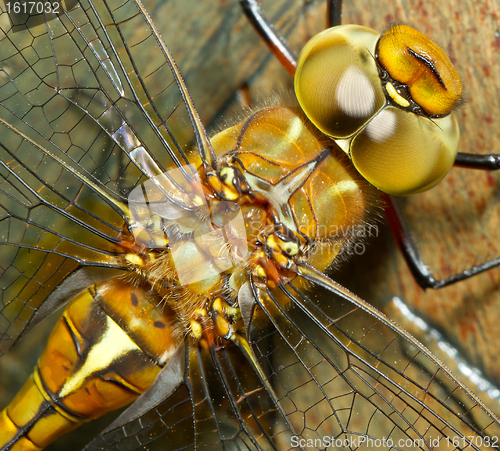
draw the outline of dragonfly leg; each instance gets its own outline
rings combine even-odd
[[[479,265],[470,268],[446,278],[442,279],[436,279],[423,261],[415,243],[412,238],[410,233],[404,222],[400,211],[393,201],[391,197],[387,195],[383,197],[386,204],[385,210],[385,214],[393,235],[413,276],[418,284],[424,289],[430,288],[437,289],[447,286],[466,279],[495,267],[500,266],[500,257],[488,261]]]
[[[283,231],[274,230],[269,232],[263,233],[258,237],[258,242],[262,247],[254,252],[249,261],[254,270],[254,275],[260,279],[271,288],[282,285],[294,278],[296,274],[296,266],[295,262],[300,250],[300,240],[290,231],[283,227]]]
[[[233,307],[225,298],[222,294],[218,296],[215,296],[210,306],[209,313],[215,328],[219,336],[234,342],[239,342],[234,338],[238,335],[242,336],[242,318],[240,310],[238,307]]]
[[[245,180],[244,176],[240,169],[234,166],[223,166],[220,170],[207,172],[206,177],[208,183],[215,193],[222,199],[229,201],[235,201],[241,197],[243,193],[248,193],[249,187]]]
[[[337,26],[342,24],[342,0],[327,0],[327,28]]]
[[[243,11],[254,28],[272,52],[279,60],[291,75],[294,75],[297,62],[297,56],[289,46],[284,37],[279,34],[271,23],[265,18],[257,0],[239,0]]]
[[[239,307],[234,307],[224,293],[221,292],[211,295],[206,305],[194,312],[190,320],[189,325],[192,335],[198,342],[198,346],[208,349],[217,342],[217,337],[238,343],[242,340],[245,341],[244,335],[245,335],[242,317]]]
[[[454,165],[456,166],[473,169],[488,170],[496,170],[500,169],[500,154],[487,154],[483,155],[464,153],[459,152],[456,157]]]
[[[254,104],[250,91],[249,85],[247,83],[243,83],[237,90],[237,98],[241,108],[247,110],[253,108]]]
[[[261,8],[257,0],[240,0],[240,4],[246,16],[259,35],[264,41],[269,48],[293,77],[297,63],[297,56],[289,46],[285,38],[278,33],[272,24],[264,16]],[[342,24],[342,0],[327,0],[327,20],[326,22],[327,28]]]

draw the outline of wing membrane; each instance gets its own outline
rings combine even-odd
[[[332,294],[323,299],[321,304],[313,301],[298,290],[285,291],[286,296],[293,301],[287,309],[281,308],[272,292],[260,293],[261,305],[269,317],[279,318],[276,336],[282,350],[275,354],[279,358],[273,363],[279,383],[273,385],[283,387],[283,396],[291,401],[296,409],[310,419],[308,423],[292,422],[298,434],[313,438],[328,436],[347,438],[365,436],[381,440],[391,438],[395,447],[409,439],[424,449],[429,449],[439,437],[442,444],[458,436],[461,449],[476,449],[482,441],[464,438],[484,435],[494,437],[499,433],[498,420],[494,420],[458,381],[450,379],[447,372],[432,355],[427,355],[406,337],[401,335],[379,319]],[[294,393],[306,393],[305,399]]]
[[[234,346],[217,349],[202,349],[193,345],[186,347],[186,370],[184,382],[170,397],[139,418],[111,431],[106,431],[87,446],[85,450],[99,450],[118,449],[127,450],[140,449],[146,446],[148,450],[185,449],[236,449],[240,450],[269,449],[277,449],[272,440],[276,434],[287,434],[284,423],[277,414],[277,410],[249,362],[242,360],[239,350]]]
[[[72,272],[79,266],[76,262],[58,255],[34,251],[24,248],[11,247],[3,249],[2,261],[10,261],[10,266],[0,268],[1,275],[0,279],[2,296],[2,307],[0,317],[1,344],[0,352],[6,351],[15,341],[25,328],[35,312],[51,292]]]
[[[427,350],[394,327],[371,307],[367,312],[357,306],[354,294],[350,300],[329,291],[314,299],[297,287],[305,285],[299,278],[288,286],[271,291],[245,285],[243,297],[251,298],[254,307],[247,326],[253,357],[246,360],[236,347],[230,346],[210,352],[191,346],[189,364],[184,383],[185,397],[181,403],[175,396],[161,403],[145,416],[156,420],[146,425],[140,418],[95,440],[87,449],[139,449],[147,444],[148,449],[338,449],[484,449],[493,446],[500,429],[498,419],[457,380]],[[175,417],[180,428],[161,426],[162,422],[172,425],[173,411],[178,415],[183,404],[182,417]],[[256,365],[264,376],[259,378]],[[315,286],[315,294],[322,291]]]
[[[131,1],[83,2],[58,17],[48,16],[44,22],[28,17],[24,23],[13,25],[5,10],[0,17],[0,125],[1,129],[0,165],[0,234],[3,251],[0,261],[0,284],[10,289],[2,291],[2,312],[0,317],[1,353],[11,345],[48,294],[80,264],[119,267],[117,238],[129,216],[125,201],[129,191],[145,178],[157,175],[173,164],[186,165],[186,148],[197,141],[200,148],[206,147],[204,131],[192,106],[186,107],[190,100],[171,57],[141,5]],[[195,123],[196,133],[187,124]],[[189,170],[181,169],[188,178]],[[37,285],[37,290],[25,288]]]

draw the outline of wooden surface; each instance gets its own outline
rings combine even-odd
[[[242,15],[237,0],[219,0],[200,2],[183,0],[158,2],[150,0],[145,4],[181,68],[194,101],[206,124],[219,124],[230,121],[238,107],[235,91],[248,82],[250,97],[256,102],[270,98],[276,90],[291,89],[291,79],[268,52]],[[500,152],[498,136],[500,104],[500,30],[500,0],[482,1],[468,0],[436,2],[430,1],[359,1],[345,2],[344,22],[367,25],[381,32],[393,21],[414,26],[435,40],[446,50],[457,67],[465,85],[466,100],[457,113],[462,134],[460,151],[479,153]],[[500,268],[440,291],[423,292],[413,280],[382,221],[380,221],[378,238],[367,241],[367,252],[343,265],[339,272],[330,274],[379,307],[413,333],[419,333],[390,303],[393,296],[399,296],[459,350],[467,361],[474,365],[493,382],[500,383]],[[444,181],[430,192],[402,200],[405,214],[425,261],[438,277],[447,275],[500,254],[498,239],[500,204],[500,174],[458,169],[453,169]],[[291,39],[292,46],[298,50],[308,37],[324,28],[324,6],[322,1],[272,1],[262,3],[268,14]],[[0,392],[0,401],[3,406],[37,359],[33,355],[41,340],[32,333],[2,364],[0,371],[12,384]],[[85,443],[86,433],[95,433],[100,426],[88,424],[84,433],[51,446],[50,450],[68,449],[68,443]],[[479,395],[493,410],[500,411],[498,402],[477,390]],[[419,338],[437,354],[442,354],[434,342],[421,333]],[[473,389],[478,389],[458,371],[458,376]],[[454,372],[453,361],[447,359]],[[30,357],[20,354],[23,349]]]

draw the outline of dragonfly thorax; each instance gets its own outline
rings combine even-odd
[[[205,318],[199,314],[211,304],[214,293],[223,293],[228,302],[235,302],[241,287],[248,279],[249,272],[258,283],[272,287],[286,283],[296,276],[295,263],[307,262],[322,271],[330,266],[348,243],[356,239],[364,226],[371,199],[369,184],[359,176],[341,149],[316,129],[298,108],[267,108],[256,111],[243,121],[217,134],[212,141],[218,164],[217,170],[204,175],[202,165],[194,160],[191,167],[199,167],[190,182],[169,171],[158,190],[158,183],[140,189],[148,195],[143,207],[138,197],[134,199],[135,213],[130,229],[142,251],[127,254],[125,258],[142,280],[154,289],[177,314],[188,331],[193,320],[203,329]],[[167,190],[175,184],[182,193]],[[181,204],[174,199],[191,199]]]
[[[324,269],[332,264],[346,242],[353,237],[353,232],[365,218],[371,201],[369,184],[357,174],[352,165],[337,145],[317,130],[297,107],[259,109],[242,122],[219,133],[211,139],[216,155],[233,167],[240,176],[240,184],[246,187],[244,194],[237,201],[243,214],[249,247],[247,263],[252,267],[254,274],[274,283],[285,283],[292,275],[284,273],[282,281],[274,274],[270,264],[271,259],[282,271],[288,271],[295,261],[307,261],[319,268]]]

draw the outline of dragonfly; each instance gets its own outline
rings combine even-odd
[[[204,427],[202,422],[197,420],[201,418],[196,417],[197,422],[196,425],[196,433],[188,434],[187,431],[191,432],[191,426],[184,426],[181,424],[175,424],[170,427],[160,422],[165,430],[161,433],[155,431],[155,423],[152,419],[151,415],[161,415],[160,413],[164,408],[170,413],[169,417],[180,418],[177,412],[181,412],[187,415],[186,420],[187,423],[193,423],[189,419],[192,413],[188,414],[189,409],[184,403],[188,400],[194,400],[195,393],[193,392],[187,395],[178,390],[166,401],[166,404],[162,404],[162,407],[156,406],[155,414],[152,414],[148,417],[144,416],[139,419],[141,408],[140,406],[142,403],[142,410],[147,403],[147,399],[141,400],[141,403],[138,407],[137,405],[133,408],[134,412],[127,414],[129,420],[131,419],[130,415],[135,415],[137,419],[136,422],[125,426],[117,432],[111,432],[102,440],[106,440],[106,449],[109,449],[113,442],[113,440],[121,442],[119,446],[128,446],[126,442],[130,442],[130,446],[139,446],[138,444],[141,439],[139,435],[144,437],[153,435],[157,433],[165,436],[164,440],[171,441],[177,440],[177,442],[174,446],[183,447],[183,440],[187,440],[185,447],[186,446],[190,446],[191,440],[199,440],[200,445],[206,441],[206,443],[210,444],[210,426],[208,426],[208,430],[204,431]],[[296,328],[300,323],[301,312],[298,310],[291,307],[289,309],[284,311],[278,310],[273,311],[269,318],[275,319],[278,323],[268,324],[266,328],[264,325],[259,326],[255,331],[256,335],[252,337],[252,343],[262,354],[262,361],[261,366],[270,365],[272,369],[274,364],[277,369],[275,370],[280,374],[289,376],[293,373],[299,373],[299,375],[305,376],[307,381],[311,382],[312,375],[315,371],[310,370],[317,366],[311,362],[302,366],[308,369],[300,370],[300,365],[298,371],[289,371],[290,374],[287,375],[286,366],[294,366],[289,362],[293,362],[295,357],[295,362],[300,364],[301,360],[297,361],[298,355],[301,355],[301,359],[304,359],[304,356],[300,354],[301,350],[300,345],[302,337],[298,337],[298,341],[296,347],[290,346],[290,342],[287,341],[283,335],[283,332],[279,333],[280,331],[287,330],[288,324],[292,324]],[[348,307],[343,316],[338,313],[347,307],[341,305],[343,303],[339,300],[336,307],[338,310],[336,313],[338,319],[330,324],[331,318],[327,316],[323,318],[328,322],[322,325],[316,324],[316,329],[315,329],[314,325],[308,324],[307,329],[312,328],[312,335],[309,336],[313,343],[323,343],[318,349],[322,352],[328,351],[329,352],[333,352],[329,349],[329,345],[322,340],[321,334],[316,336],[313,334],[318,333],[317,329],[324,330],[334,325],[339,327],[340,330],[347,329],[347,335],[349,335],[353,338],[353,343],[358,343],[362,349],[366,342],[367,351],[363,351],[359,349],[355,352],[358,359],[360,357],[366,359],[369,358],[362,353],[369,351],[373,351],[373,341],[371,340],[370,333],[376,335],[377,332],[384,333],[391,332],[381,324],[370,327],[365,326],[363,329],[363,324],[366,320],[362,312],[358,310],[351,312],[352,307]],[[224,437],[227,441],[224,442],[228,447],[232,445],[235,446],[239,443],[244,443],[249,447],[256,446],[264,446],[258,444],[268,440],[268,436],[264,436],[264,438],[257,436],[257,439],[253,433],[254,430],[263,433],[262,428],[262,424],[266,425],[266,422],[275,422],[275,417],[271,420],[264,417],[262,418],[262,422],[260,426],[256,426],[253,424],[238,425],[232,418],[225,419],[224,412],[220,422],[222,427],[217,432],[219,436],[214,443],[213,441],[214,446],[221,446],[221,441]],[[264,409],[267,407],[270,411],[281,408],[285,403],[285,398],[279,399],[279,402],[273,402],[272,396],[268,397],[272,399],[267,399],[266,393],[273,393],[273,389],[270,387],[266,387],[266,391],[261,388],[263,387],[259,387],[257,382],[256,394],[251,391],[246,391],[243,397],[246,404],[245,408]],[[103,117],[100,123],[98,119],[97,121],[102,130],[114,130],[112,137],[115,141],[123,140],[126,138],[130,139],[132,135],[131,133],[121,133],[124,129],[120,127],[120,122],[118,122],[118,126],[114,126],[112,122],[117,118],[110,113],[108,121],[108,116],[103,116],[107,110],[103,109],[102,103],[98,103],[92,106],[90,103],[85,103],[87,111],[91,109],[90,106],[97,109],[101,108],[99,118]],[[241,362],[241,355],[239,355],[234,348],[228,346],[219,348],[214,351],[219,353],[221,357],[216,361],[219,366],[215,368],[218,373],[219,370],[228,372],[228,368],[233,370],[238,370],[232,362]],[[99,170],[108,175],[108,172],[115,168],[114,170],[122,170],[128,175],[127,170],[133,171],[126,164],[126,162],[120,161],[120,154],[117,156],[110,154],[103,157],[104,161],[100,160]],[[100,47],[97,41],[95,41],[96,43],[89,47],[95,52],[101,55],[100,57],[102,62],[100,67],[106,75],[107,79],[113,86],[107,89],[114,89],[120,92],[120,83],[117,78],[113,76],[113,66],[110,66],[111,63],[106,63],[107,60],[102,58],[102,53],[104,47]],[[285,350],[289,349],[287,357],[291,358],[292,360],[288,362],[284,368],[276,365],[283,365],[282,361],[278,364],[279,359],[271,356],[272,352],[267,350],[266,346],[269,346],[269,342],[275,342],[272,344],[284,353]],[[259,381],[259,377],[255,375],[255,368],[248,367],[249,371],[254,371],[252,380],[246,380],[247,376],[239,374],[238,379],[243,386],[247,388],[253,384],[255,380]],[[127,105],[124,101],[124,105],[119,107],[121,108],[131,116],[125,115],[126,119],[131,121],[138,120],[139,123],[133,122],[136,128],[140,128],[140,124],[141,118],[138,119],[133,116],[133,111],[127,110]],[[98,177],[92,168],[94,167],[96,162],[92,159],[92,161],[87,161],[90,169],[84,169],[96,179],[101,180],[102,174]],[[221,387],[208,387],[204,388],[209,391],[216,399],[220,394]],[[205,377],[200,378],[195,374],[189,374],[189,381],[193,381],[200,380],[204,383],[212,379]],[[121,175],[120,180],[120,188],[126,190],[126,189],[130,190],[130,185],[127,185],[127,177]],[[360,332],[361,335],[354,336],[355,331],[354,328],[355,318],[359,318],[361,324],[359,327],[358,332],[367,330],[371,332]],[[308,403],[312,403],[311,399],[302,400],[296,399],[292,396],[286,396],[287,400],[293,399],[294,402],[299,403],[299,401],[303,407]],[[209,365],[202,368],[209,371],[214,371],[214,369],[209,367],[210,363],[210,357],[207,362],[207,357],[201,354],[203,365]],[[76,97],[77,101],[72,98],[78,107],[78,101],[87,102],[90,100],[83,93]],[[230,406],[218,405],[216,408],[218,413],[223,412],[227,409],[230,411],[236,407]],[[183,136],[182,134],[186,127],[175,129],[174,125],[170,125],[175,132],[175,136]],[[270,442],[279,443],[279,439],[279,429],[276,429],[271,433],[276,434],[277,439]],[[306,389],[302,388],[307,384],[302,381],[300,386],[299,384],[295,388],[298,392],[301,387],[303,393]],[[145,140],[154,138],[144,133],[140,133],[141,139]],[[62,186],[67,186],[67,189],[71,189],[71,184],[66,182],[61,181]],[[385,345],[389,347],[386,343],[394,342],[394,337],[392,340],[385,337],[384,340]],[[169,118],[169,124],[175,124],[177,117]],[[145,64],[137,55],[135,61],[140,61],[141,68]],[[111,160],[118,158],[120,164],[111,164]],[[456,402],[459,406],[462,401],[458,401],[459,398],[452,397],[454,398],[451,402]],[[91,223],[92,219],[90,214],[86,219],[86,224]],[[313,349],[309,346],[308,348],[308,342],[303,342],[304,349]],[[311,316],[314,318],[319,318],[324,313],[318,313]],[[410,367],[417,366],[416,359],[411,361]],[[29,136],[23,136],[23,142],[29,142]],[[106,214],[96,213],[96,217],[106,217]],[[239,437],[236,432],[239,428],[243,431]],[[346,326],[339,324],[345,318]],[[55,225],[48,225],[49,229],[55,229]],[[280,415],[275,412],[272,416],[279,418]],[[196,414],[203,414],[203,407]],[[155,444],[149,444],[146,446],[151,446],[151,449],[154,449]],[[80,164],[85,165],[84,160],[78,160]],[[306,294],[303,301],[310,300]],[[322,358],[318,356],[320,359],[317,363],[317,365],[321,364]],[[265,385],[264,382],[265,378],[261,377],[261,383]],[[232,399],[235,400],[235,394],[231,392]],[[106,225],[112,229],[112,222]],[[363,397],[362,393],[358,391],[360,399]],[[38,220],[43,221],[45,217],[41,216]],[[314,419],[311,418],[307,421],[314,423]],[[289,426],[293,429],[297,428],[294,422],[294,426]],[[217,379],[217,374],[214,374],[212,378]],[[178,103],[182,108],[182,103],[178,99]],[[97,210],[97,204],[91,208]],[[297,299],[297,309],[299,304],[300,305],[298,297]],[[260,340],[259,334],[265,335]],[[390,351],[384,350],[389,356],[391,349]],[[82,193],[81,197],[82,201],[85,197]],[[175,113],[178,114],[180,108],[178,108]],[[279,320],[284,321],[284,323],[279,324]],[[44,313],[39,313],[40,309],[36,312],[39,315]],[[49,266],[55,265],[52,261]],[[190,389],[196,388],[193,384]],[[194,362],[195,370],[196,372],[196,362]],[[318,304],[318,305],[323,309],[323,305]],[[410,356],[412,351],[407,351]],[[11,70],[17,70],[14,66]],[[438,372],[441,371],[438,364]],[[153,421],[150,423],[146,424],[147,421]],[[375,350],[375,361],[377,359]],[[247,433],[246,438],[242,436]],[[308,391],[309,396],[311,395],[309,389]],[[316,306],[313,311],[317,311]],[[372,320],[368,317],[368,322]],[[434,408],[438,411],[438,406]],[[287,419],[287,414],[283,416]],[[122,141],[121,146],[125,145]],[[393,373],[392,378],[396,377]],[[73,93],[70,95],[78,95],[74,93]],[[124,97],[122,93],[120,98]],[[95,116],[91,116],[95,119],[97,119]],[[278,378],[280,382],[280,384],[282,379]],[[91,446],[100,446],[97,444]],[[78,119],[76,122],[81,123]],[[346,411],[350,410],[349,406]],[[61,67],[65,67],[63,63]],[[69,116],[65,116],[66,120]],[[186,143],[190,141],[186,139]],[[125,168],[123,169],[115,169],[117,168]],[[81,199],[79,195],[77,199]],[[81,244],[81,240],[79,237],[79,241]],[[413,375],[410,377],[418,377]],[[375,425],[375,421],[371,422]],[[83,84],[78,85],[83,87]],[[131,185],[133,186],[137,181]],[[250,294],[255,295],[255,293],[251,293]],[[223,377],[221,381],[225,380]],[[251,397],[256,396],[255,399]],[[191,408],[194,406],[190,404]],[[99,143],[95,145],[99,146]],[[235,352],[237,354],[231,354]],[[290,390],[291,393],[294,390]],[[495,435],[492,432],[491,435]],[[125,25],[126,21],[123,22]],[[340,409],[338,413],[340,414]],[[476,419],[475,421],[480,421]]]

